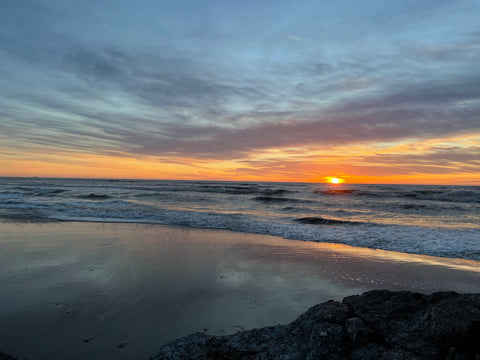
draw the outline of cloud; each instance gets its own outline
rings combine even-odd
[[[476,101],[468,105],[468,101],[480,98],[480,90],[477,77],[466,80],[455,79],[441,87],[435,87],[430,83],[421,83],[381,97],[368,97],[341,104],[326,111],[293,111],[280,114],[282,121],[272,121],[270,113],[255,112],[259,123],[243,128],[227,128],[223,126],[179,125],[171,124],[165,134],[168,138],[160,139],[151,134],[121,135],[125,144],[132,147],[131,151],[151,154],[167,152],[174,154],[182,154],[194,157],[206,157],[219,158],[238,157],[255,150],[303,145],[332,146],[342,144],[395,141],[406,139],[420,140],[459,133],[480,132],[478,117],[480,106]]]
[[[113,22],[105,24],[105,34],[98,31],[99,27],[87,16],[80,17],[48,2],[7,1],[0,26],[0,140],[4,146],[34,153],[43,151],[74,152],[94,154],[119,154],[132,157],[153,156],[181,163],[186,158],[201,161],[247,159],[252,152],[299,147],[329,149],[340,145],[375,144],[396,141],[412,142],[480,131],[480,78],[478,34],[458,35],[439,40],[440,32],[429,33],[428,16],[435,15],[438,22],[450,2],[397,3],[388,6],[378,5],[350,11],[348,16],[359,27],[345,25],[345,18],[324,17],[322,22],[311,14],[302,14],[311,21],[304,25],[293,21],[289,11],[276,10],[281,19],[266,19],[252,27],[263,31],[253,35],[246,22],[240,35],[230,23],[216,23],[217,19],[202,19],[195,23],[195,10],[188,14],[193,24],[184,27],[180,18],[168,19],[171,9],[164,9],[162,24],[133,22],[125,33]],[[407,171],[429,165],[432,170],[435,162],[455,166],[463,161],[466,166],[475,167],[478,151],[473,148],[469,152],[455,148],[416,155],[381,155],[364,159]],[[118,15],[129,17],[127,6],[122,14],[109,13],[100,5],[99,14],[111,20]],[[425,29],[422,45],[410,40]],[[145,41],[138,44],[128,37],[136,32],[141,33],[132,39]],[[283,164],[274,167],[272,162],[269,169],[281,172]],[[324,10],[340,10],[333,3]],[[251,18],[233,18],[239,24]],[[196,28],[204,30],[199,34],[190,34]],[[414,16],[410,6],[419,7]],[[392,23],[390,15],[399,12]],[[412,166],[406,170],[401,161]],[[317,2],[309,4],[317,10]],[[419,27],[408,30],[412,24]]]
[[[108,50],[101,52],[78,50],[72,53],[68,53],[64,56],[63,63],[66,69],[71,71],[82,77],[89,82],[108,81],[120,81],[130,75],[129,72],[133,70],[134,59],[123,52],[119,51]]]
[[[364,77],[358,77],[356,78],[350,78],[342,79],[336,82],[335,85],[336,88],[342,90],[355,90],[365,88],[369,86],[370,82],[370,80]]]
[[[266,159],[257,160],[250,158],[238,161],[240,166],[231,170],[232,174],[237,173],[256,177],[265,174],[275,174],[280,178],[296,179],[300,173],[303,179],[318,180],[319,175],[343,173],[352,176],[367,175],[373,177],[425,174],[477,174],[480,163],[480,147],[465,148],[455,147],[450,149],[444,148],[438,149],[434,147],[426,150],[413,153],[400,153],[368,154],[362,155],[360,151],[352,154],[339,154],[334,151],[330,152],[326,151],[314,154],[304,155],[298,152],[289,158],[272,156]]]
[[[260,99],[265,99],[269,97],[263,86],[254,79],[224,78],[207,67],[191,58],[175,53],[170,50],[161,55],[130,54],[116,49],[101,49],[96,51],[90,50],[82,50],[66,54],[63,58],[61,67],[85,82],[99,88],[111,89],[133,97],[137,101],[141,101],[155,107],[178,109],[193,109],[197,111],[202,111],[209,115],[221,113],[223,108],[232,102],[243,103],[255,103]]]
[[[379,94],[374,92],[319,109],[306,110],[290,101],[287,111],[274,111],[268,104],[276,98],[277,94],[264,95],[267,85],[260,83],[256,89],[251,84],[240,82],[235,85],[225,84],[215,77],[206,79],[194,77],[188,70],[191,64],[185,59],[177,72],[164,71],[175,62],[168,58],[154,58],[162,72],[153,71],[149,63],[138,63],[133,56],[120,51],[106,50],[102,52],[81,51],[64,57],[65,68],[87,82],[103,85],[146,101],[151,106],[170,110],[160,116],[151,111],[148,116],[112,109],[111,103],[104,112],[85,103],[37,94],[23,95],[23,100],[57,111],[53,116],[40,115],[36,109],[23,121],[24,127],[14,133],[18,140],[45,146],[55,137],[55,145],[59,148],[86,150],[101,153],[116,151],[129,153],[133,156],[149,155],[185,157],[203,159],[219,159],[240,158],[253,151],[302,145],[326,147],[348,144],[396,141],[406,139],[419,141],[455,133],[479,132],[480,128],[478,120],[480,91],[480,76],[454,77],[440,81],[429,80],[420,81]],[[242,111],[232,112],[224,104],[235,98],[254,103],[257,98],[263,105],[256,109],[254,105]],[[365,83],[364,78],[344,79],[350,87]],[[77,117],[78,121],[71,121],[71,116]]]
[[[465,62],[465,60],[472,61],[476,60],[476,61],[480,60],[480,41],[476,40],[471,40],[466,42],[446,44],[439,44],[411,47],[409,50],[411,53],[419,58],[445,62]]]

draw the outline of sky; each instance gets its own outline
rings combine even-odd
[[[0,4],[0,176],[131,178],[322,182],[333,176],[352,183],[402,183],[480,185],[480,0],[307,1],[217,0],[191,1],[53,0],[2,0]]]

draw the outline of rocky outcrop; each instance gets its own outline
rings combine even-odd
[[[170,342],[163,346],[157,354],[151,356],[150,360],[196,360],[217,359],[234,360],[238,359],[259,360],[273,359],[277,360],[350,359],[418,359],[480,360],[480,294],[459,294],[452,292],[442,292],[426,295],[410,292],[395,292],[379,290],[345,298],[342,302],[330,301],[314,306],[290,324],[269,327],[240,332],[230,336],[210,336],[203,333],[198,333]]]

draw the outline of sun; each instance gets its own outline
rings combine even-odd
[[[335,184],[339,184],[344,182],[344,179],[339,178],[335,177],[327,177],[327,181],[330,183]]]

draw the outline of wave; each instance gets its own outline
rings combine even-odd
[[[63,192],[67,191],[66,189],[50,188],[41,188],[21,187],[14,187],[11,189],[15,190],[19,190],[23,193],[28,195],[41,196],[51,196],[63,193]]]
[[[232,185],[203,185],[198,187],[189,187],[185,189],[177,189],[176,191],[208,192],[218,193],[237,194],[244,194],[246,195],[251,194],[274,195],[281,196],[285,194],[293,193],[297,192],[295,191],[279,188],[262,188],[257,185],[247,185],[249,186],[241,185],[234,186]]]
[[[314,211],[310,208],[299,207],[293,206],[287,206],[280,209],[280,210],[288,212],[300,213],[305,212],[309,212]]]
[[[470,203],[480,203],[480,191],[476,190],[455,189],[437,190],[410,190],[382,191],[363,190],[349,189],[336,189],[332,190],[314,190],[313,192],[318,195],[337,196],[371,197],[392,198],[408,198],[417,200],[436,201]]]
[[[370,224],[317,218],[319,222],[325,221],[332,225],[359,225],[357,226],[308,226],[294,223],[288,224],[253,219],[241,213],[228,214],[205,212],[179,211],[150,211],[140,211],[135,214],[119,212],[113,213],[107,212],[92,214],[59,213],[49,218],[68,221],[107,222],[146,223],[173,225],[181,225],[204,228],[223,229],[249,233],[278,236],[288,239],[318,242],[339,243],[356,246],[436,256],[455,257],[476,260],[480,259],[480,246],[477,232],[453,230],[437,230],[411,226],[398,226],[394,225],[376,226],[364,226]],[[420,243],[417,238],[423,239]]]
[[[111,198],[111,196],[104,194],[98,194],[92,193],[88,195],[81,195],[76,198],[82,199],[97,200],[102,200]]]
[[[468,190],[458,190],[436,191],[432,191],[416,190],[400,195],[403,197],[412,198],[420,200],[428,200],[437,201],[454,202],[480,203],[480,192],[476,191]]]
[[[429,206],[425,204],[414,204],[408,203],[410,204],[403,204],[398,207],[405,210],[415,210],[422,211],[428,209],[428,210],[433,209],[437,210],[438,208],[434,206]]]
[[[294,221],[300,222],[305,224],[320,225],[358,225],[367,224],[363,222],[354,221],[338,220],[319,217],[306,217],[302,218],[294,219]]]
[[[296,202],[299,200],[295,199],[287,198],[276,197],[264,196],[261,196],[253,198],[253,200],[268,203],[277,203],[292,202]]]
[[[74,221],[97,222],[148,223],[171,225],[182,225],[196,227],[222,229],[250,233],[279,236],[290,239],[320,242],[343,243],[350,245],[439,256],[460,257],[474,259],[480,259],[480,247],[477,230],[440,230],[410,226],[386,225],[374,226],[370,223],[314,217],[271,219],[261,218],[244,213],[227,213],[207,211],[174,210],[122,200],[108,200],[102,201],[92,201],[86,200],[55,202],[51,201],[17,202],[1,205],[0,218],[16,221]]]
[[[16,198],[20,198],[24,196],[25,195],[23,192],[17,191],[10,191],[6,190],[8,191],[1,191],[0,194],[0,198],[3,198],[8,200],[11,199]]]
[[[259,196],[252,199],[253,200],[258,201],[266,203],[285,203],[289,202],[294,203],[312,203],[316,201],[310,200],[300,199],[281,197],[263,196]]]
[[[41,222],[43,223],[50,222],[54,222],[47,215],[39,211],[30,209],[19,209],[7,211],[3,210],[5,209],[0,209],[0,218],[3,220],[10,221],[16,223],[37,223]]]
[[[223,190],[227,190],[225,189],[231,190],[248,191],[248,192],[257,190],[257,186],[253,186],[237,185],[236,186],[232,185],[199,185],[194,187],[192,187],[188,189],[193,189],[197,188],[201,189],[216,190],[218,189]]]
[[[336,189],[334,190],[316,190],[313,192],[317,194],[330,195],[347,195],[357,193],[359,192],[357,190],[349,189]]]
[[[227,194],[238,195],[275,195],[280,196],[291,193],[296,193],[296,191],[280,188],[267,188],[256,185],[247,186],[227,185],[202,185],[198,186],[187,184],[189,185],[175,185],[161,184],[154,186],[151,185],[147,186],[129,186],[119,185],[115,188],[131,191],[139,191],[146,195],[140,195],[145,197],[149,192],[154,193],[174,193],[178,192],[207,193]]]
[[[271,190],[262,190],[261,193],[267,195],[282,195],[286,194],[295,193],[295,191],[282,189],[273,189]]]

